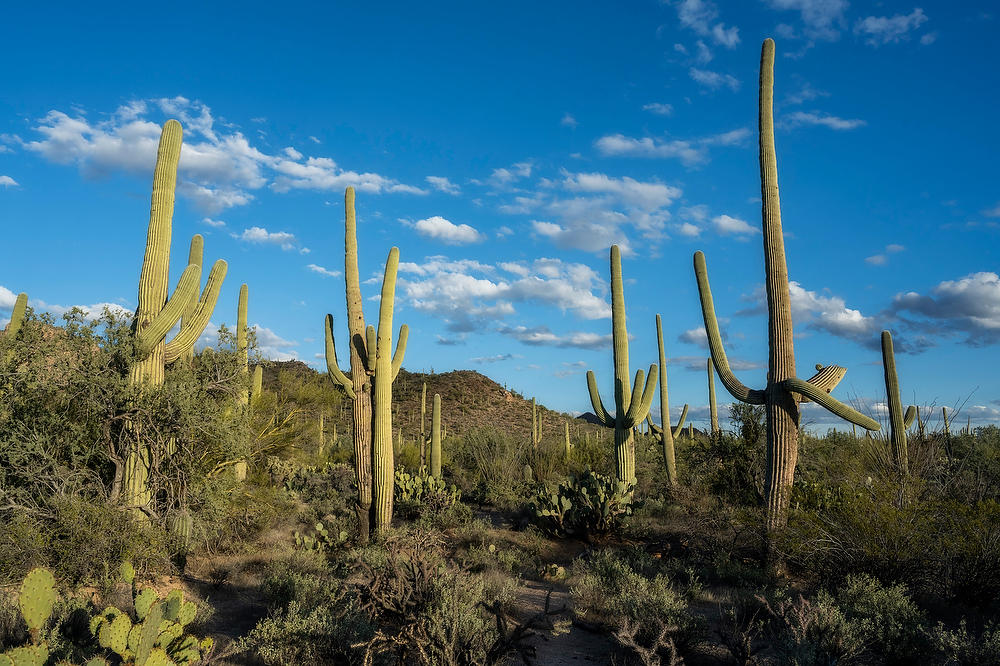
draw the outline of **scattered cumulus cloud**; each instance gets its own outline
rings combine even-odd
[[[810,126],[821,126],[840,131],[848,130],[852,130],[867,124],[864,120],[856,119],[845,119],[827,114],[812,112],[797,111],[784,116],[784,124],[789,127]]]
[[[734,92],[738,91],[740,87],[740,81],[731,75],[720,73],[714,71],[691,67],[689,70],[689,75],[692,80],[701,85],[712,90],[716,90],[724,87],[728,88]]]
[[[709,147],[740,145],[751,134],[745,127],[733,130],[692,140],[663,140],[649,137],[637,138],[629,137],[622,134],[614,134],[601,137],[594,143],[599,152],[606,156],[637,157],[663,159],[677,159],[686,166],[691,167],[703,165],[709,161],[708,152]]]
[[[899,14],[889,17],[883,17],[869,16],[856,22],[853,33],[862,37],[867,45],[876,47],[887,44],[909,40],[911,32],[917,29],[929,19],[921,8],[916,8],[909,14]]]
[[[560,124],[567,127],[574,128],[578,126],[578,122],[573,115],[569,113],[565,113],[561,119]]]
[[[716,5],[708,0],[679,0],[675,5],[679,21],[681,25],[692,30],[697,34],[703,37],[710,38],[717,44],[729,48],[733,48],[740,43],[739,30],[736,26],[726,27],[724,23],[717,21],[719,14]]]
[[[942,281],[925,295],[913,291],[896,295],[892,307],[893,311],[918,315],[921,319],[908,322],[911,326],[929,333],[962,333],[966,335],[966,343],[972,346],[984,346],[1000,343],[1000,277],[996,272],[984,272],[970,274],[957,280]]]
[[[0,175],[0,186],[3,186],[5,189],[11,187],[18,187],[19,183],[15,179],[10,176],[6,175]]]
[[[484,238],[475,228],[466,224],[455,224],[440,216],[432,216],[432,217],[419,220],[413,225],[416,231],[421,235],[451,245],[462,245],[480,242]]]
[[[876,266],[885,266],[888,262],[888,255],[902,252],[905,248],[904,246],[897,244],[888,244],[882,252],[865,258],[866,263]]]
[[[330,270],[316,264],[306,264],[306,268],[311,271],[325,277],[337,277],[341,275],[341,271]]]
[[[655,114],[655,115],[668,116],[673,113],[673,106],[668,103],[648,103],[643,106],[642,110]]]
[[[451,182],[447,177],[437,176],[427,176],[425,179],[428,184],[434,189],[452,195],[457,195],[461,192],[459,186]]]
[[[215,228],[221,228],[226,226],[225,222],[221,220],[217,220],[207,217],[202,219],[202,223],[208,226]]]
[[[261,244],[276,245],[286,251],[294,249],[297,245],[297,240],[294,234],[287,232],[271,232],[262,227],[255,226],[245,229],[239,234],[230,234],[239,241],[255,244]]]

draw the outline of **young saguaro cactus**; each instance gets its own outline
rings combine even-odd
[[[763,242],[765,257],[765,287],[768,311],[769,364],[766,389],[751,389],[743,385],[731,371],[724,349],[715,313],[704,254],[695,252],[694,264],[705,325],[714,365],[724,386],[737,400],[766,407],[767,426],[765,488],[766,513],[765,528],[768,534],[783,527],[787,521],[787,514],[798,450],[799,402],[811,399],[838,416],[870,430],[879,430],[879,424],[831,397],[829,393],[843,377],[846,369],[836,366],[820,367],[819,372],[807,381],[796,378],[790,296],[781,222],[773,128],[773,86],[774,42],[768,39],[763,42],[760,65],[759,106],[759,154],[761,179]]]
[[[237,402],[242,408],[247,408],[250,400],[248,329],[247,325],[248,303],[248,285],[243,283],[239,294],[236,329],[236,349],[240,365],[239,370],[242,381],[242,387],[237,396]]]
[[[719,425],[715,386],[715,375],[713,367],[713,362],[711,356],[707,360],[707,371],[710,413],[710,436],[714,437],[718,435],[719,431]]]
[[[615,372],[615,412],[613,416],[605,409],[598,391],[596,378],[593,370],[587,373],[588,388],[595,413],[600,423],[606,427],[615,429],[616,476],[619,481],[628,484],[635,484],[635,456],[633,428],[647,418],[655,390],[657,378],[657,365],[651,365],[643,387],[644,374],[641,369],[637,371],[633,390],[629,389],[630,375],[628,356],[628,340],[620,252],[618,245],[613,245],[610,250],[613,356]]]
[[[10,320],[4,329],[2,337],[8,340],[13,340],[19,331],[24,321],[28,298],[27,294],[22,292],[16,297]]]
[[[531,402],[532,410],[532,419],[531,434],[533,450],[537,451],[539,447],[541,439],[541,424],[537,412],[536,398],[533,397]]]
[[[420,467],[425,466],[427,462],[426,457],[426,446],[427,442],[426,423],[426,395],[427,387],[426,382],[422,382],[421,401],[420,439]]]
[[[359,490],[359,501],[356,508],[359,520],[359,537],[366,542],[369,531],[369,512],[374,514],[375,530],[382,533],[389,528],[392,515],[394,463],[391,412],[391,386],[398,373],[404,356],[409,327],[404,324],[400,329],[395,352],[390,358],[392,322],[396,277],[399,260],[398,248],[392,248],[387,259],[382,287],[378,331],[372,326],[364,327],[357,264],[357,249],[354,216],[354,193],[352,188],[347,188],[347,260],[345,273],[348,297],[348,316],[352,335],[350,380],[339,368],[332,329],[333,315],[327,315],[325,328],[327,368],[330,376],[354,402],[355,471]]]
[[[441,399],[440,394],[434,394],[433,400],[432,419],[432,425],[430,441],[430,473],[435,478],[441,478],[442,473],[441,470],[442,448],[441,435]]]
[[[168,299],[169,256],[177,170],[182,144],[182,128],[176,120],[168,120],[163,126],[155,164],[146,249],[139,282],[138,299],[133,326],[138,358],[129,369],[130,383],[143,387],[163,385],[165,364],[175,361],[187,353],[206,326],[213,310],[227,269],[226,261],[218,260],[213,266],[204,290],[198,299],[201,269],[198,263],[189,264],[183,273],[172,295]],[[125,503],[136,508],[147,505],[151,499],[148,480],[154,453],[144,441],[136,423],[127,425],[127,449],[122,481]],[[172,341],[165,341],[165,337],[186,312],[190,312],[186,322]],[[192,310],[191,301],[196,300],[197,304]]]
[[[912,405],[907,408],[904,414],[900,397],[892,337],[889,331],[883,330],[881,334],[881,345],[890,427],[889,438],[893,459],[900,473],[904,475],[908,474],[907,431],[917,414],[917,408]]]
[[[661,428],[656,427],[652,422],[651,418],[648,414],[646,419],[650,432],[659,437],[669,485],[674,486],[677,482],[677,478],[674,445],[674,440],[679,434],[686,418],[688,405],[684,406],[680,421],[675,431],[672,431],[669,422],[669,406],[666,357],[663,339],[661,315],[657,314],[655,318],[657,335],[658,351],[658,364],[660,399],[660,413],[665,425]]]

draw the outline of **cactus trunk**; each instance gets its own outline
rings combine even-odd
[[[427,386],[425,381],[422,385],[421,398],[420,435],[420,467],[427,466],[426,449],[427,440],[426,425],[426,398]]]
[[[904,475],[908,474],[908,460],[906,427],[899,390],[895,361],[892,337],[890,331],[883,331],[881,335],[884,374],[890,425],[890,432],[889,436],[893,460],[900,473]]]
[[[666,359],[665,348],[663,340],[661,315],[657,314],[655,319],[656,325],[658,349],[660,404],[660,409],[662,425],[659,434],[663,458],[669,485],[674,486],[677,482],[677,478],[674,445],[674,436],[670,424]],[[656,431],[651,426],[651,430]]]
[[[714,377],[713,362],[710,356],[707,360],[707,371],[709,395],[710,415],[710,433],[712,437],[718,436],[719,430],[719,426]]]
[[[430,472],[433,477],[437,478],[441,478],[441,459],[442,455],[441,442],[441,399],[439,394],[435,394],[433,400],[432,423],[430,455]]]
[[[569,423],[568,421],[564,423],[565,429],[565,439],[564,443],[565,447],[565,458],[567,462],[571,459],[571,455],[572,445],[570,440]]]
[[[239,364],[239,369],[241,380],[241,388],[237,395],[237,402],[240,407],[247,408],[249,404],[250,392],[248,358],[248,335],[247,320],[248,298],[248,286],[244,283],[241,287],[239,295],[236,330],[236,348]]]

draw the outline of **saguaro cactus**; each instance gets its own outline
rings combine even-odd
[[[248,285],[243,283],[239,294],[236,329],[236,349],[240,365],[241,387],[237,397],[238,404],[245,408],[249,405],[250,393],[249,377],[248,330],[247,324],[248,304]]]
[[[426,398],[427,386],[425,381],[422,385],[421,398],[420,437],[420,467],[427,465],[426,452],[427,437],[426,428]]]
[[[892,337],[890,331],[884,330],[881,334],[881,343],[890,427],[889,437],[893,460],[901,474],[906,475],[908,471],[907,431],[917,414],[917,409],[912,405],[907,408],[904,414],[900,397]]]
[[[674,445],[674,441],[683,426],[689,406],[685,404],[677,430],[672,432],[670,425],[666,357],[662,331],[662,323],[660,313],[655,316],[658,350],[658,364],[660,399],[660,411],[664,427],[658,428],[652,422],[651,418],[648,414],[646,419],[650,432],[660,438],[662,452],[669,485],[674,486],[677,482],[677,478]]]
[[[22,292],[16,297],[10,320],[4,329],[2,337],[8,340],[13,340],[19,331],[24,321],[28,298],[26,293]]]
[[[629,484],[635,484],[635,453],[632,429],[647,417],[655,390],[657,378],[657,365],[651,365],[643,388],[644,373],[641,369],[637,371],[633,390],[629,389],[630,374],[628,358],[628,338],[619,246],[613,245],[610,250],[613,356],[615,372],[615,412],[614,417],[606,410],[600,397],[594,372],[589,370],[587,374],[588,387],[593,408],[600,423],[608,428],[615,428],[616,476],[619,481]]]
[[[716,437],[719,432],[719,425],[715,386],[715,374],[713,368],[713,362],[711,356],[707,360],[707,374],[709,395],[710,415],[710,437]]]
[[[567,420],[564,424],[564,450],[565,458],[568,463],[571,457],[572,446],[570,438],[569,426],[569,422]]]
[[[766,512],[765,528],[768,534],[785,526],[798,449],[799,402],[810,398],[838,416],[870,430],[880,429],[878,423],[834,399],[828,394],[842,378],[846,370],[837,366],[824,367],[807,382],[796,377],[790,300],[781,221],[773,130],[772,96],[773,90],[774,41],[768,39],[763,42],[760,65],[759,110],[759,152],[761,183],[763,240],[765,256],[765,287],[768,309],[769,366],[766,389],[749,389],[736,378],[729,367],[716,319],[705,259],[701,251],[694,254],[694,263],[705,326],[715,367],[724,386],[737,400],[766,407],[767,430],[765,486]]]
[[[129,371],[130,382],[142,386],[154,386],[163,384],[165,364],[176,360],[188,352],[206,326],[213,310],[227,269],[227,263],[219,259],[212,268],[204,290],[198,299],[201,268],[199,264],[188,264],[169,300],[167,295],[171,232],[177,170],[182,144],[182,128],[176,120],[167,120],[162,130],[154,172],[150,216],[145,254],[139,281],[138,300],[133,326],[138,356]],[[138,507],[147,505],[151,499],[148,480],[154,453],[142,439],[137,423],[126,426],[127,448],[122,480],[126,504]],[[190,312],[187,323],[169,343],[164,338],[186,311]],[[191,299],[197,299],[197,306],[191,311]]]
[[[399,371],[405,352],[409,328],[405,324],[400,327],[395,353],[390,357],[395,286],[399,260],[398,248],[392,248],[387,259],[381,294],[378,331],[372,325],[364,329],[364,336],[353,333],[354,324],[363,323],[363,317],[352,315],[352,287],[357,290],[356,312],[360,312],[360,290],[356,264],[356,241],[353,222],[353,190],[348,188],[348,256],[354,253],[354,261],[347,261],[348,310],[352,328],[352,379],[348,379],[339,368],[332,330],[333,318],[328,314],[326,320],[326,355],[329,374],[355,402],[355,410],[359,409],[358,398],[364,393],[370,394],[367,424],[359,422],[355,412],[355,466],[359,489],[359,533],[366,540],[369,525],[367,504],[374,515],[375,529],[379,533],[387,530],[391,522],[393,503],[394,462],[392,432],[391,387]],[[359,427],[368,425],[370,448],[359,449]],[[355,376],[354,355],[358,352],[358,369],[363,373],[361,385]]]
[[[531,435],[533,450],[537,452],[541,439],[541,424],[537,412],[536,400],[533,396],[531,404],[532,416]]]
[[[441,398],[439,394],[435,394],[433,398],[432,425],[430,443],[430,472],[433,477],[440,478],[442,473],[441,468],[442,449],[441,434]]]

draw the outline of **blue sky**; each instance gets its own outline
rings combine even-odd
[[[959,406],[978,423],[1000,422],[1000,223],[997,18],[975,3],[850,3],[845,0],[682,1],[614,3],[340,3],[321,9],[298,3],[242,3],[237,11],[176,2],[169,10],[8,7],[0,53],[6,66],[0,108],[0,322],[8,316],[14,293],[27,291],[34,307],[59,312],[70,305],[133,307],[148,218],[150,179],[160,123],[173,116],[185,127],[172,251],[172,281],[181,273],[192,233],[206,236],[206,261],[225,257],[230,269],[212,323],[234,322],[239,284],[250,284],[250,312],[266,354],[321,365],[323,314],[343,323],[343,190],[358,188],[360,262],[366,297],[376,296],[389,247],[402,251],[395,322],[411,325],[405,367],[414,370],[473,368],[558,410],[589,410],[584,372],[591,367],[610,394],[608,246],[623,246],[633,372],[656,358],[654,314],[663,313],[672,408],[689,402],[700,423],[706,413],[705,349],[691,260],[694,250],[704,250],[731,360],[745,384],[763,385],[767,334],[760,306],[763,273],[756,146],[756,86],[760,41],[772,35],[778,47],[775,91],[779,171],[800,374],[807,377],[814,363],[840,363],[850,370],[835,394],[873,407],[884,400],[877,334],[886,327],[896,335],[903,399],[921,404]],[[811,409],[804,418],[821,429],[833,421]],[[365,316],[374,323],[378,303],[368,299]]]

